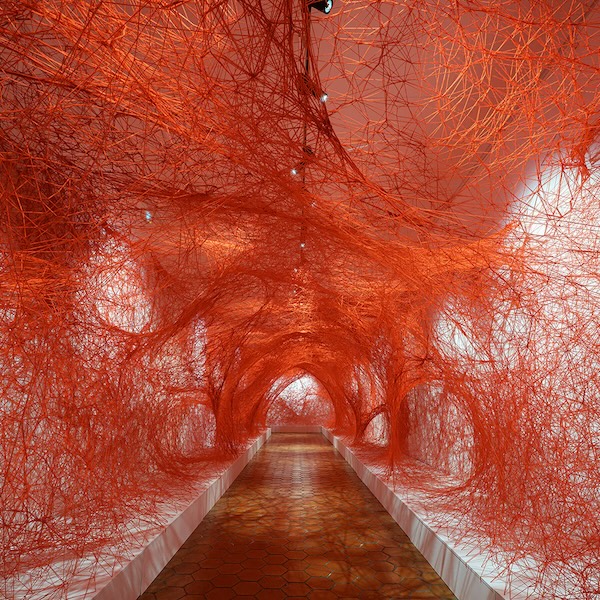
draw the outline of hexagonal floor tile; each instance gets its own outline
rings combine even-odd
[[[241,597],[275,600],[291,597],[324,600],[336,598],[427,598],[445,600],[455,598],[402,531],[328,442],[319,434],[273,434],[268,444],[260,451],[139,600],[195,600],[201,598],[224,600]]]

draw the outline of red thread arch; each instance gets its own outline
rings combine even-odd
[[[336,2],[330,15],[308,9],[300,0],[116,1],[5,0],[0,7],[0,362],[0,504],[2,508],[2,573],[7,591],[18,582],[32,593],[53,582],[66,588],[81,565],[100,552],[118,555],[126,539],[122,525],[138,515],[151,521],[155,508],[238,450],[270,420],[329,425],[431,499],[432,505],[462,523],[507,566],[535,561],[538,598],[592,598],[600,591],[599,476],[600,419],[598,326],[600,299],[598,130],[600,10],[593,1]],[[313,377],[310,390],[298,383],[305,374]]]

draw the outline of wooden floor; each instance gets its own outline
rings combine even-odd
[[[453,599],[453,595],[398,526],[335,450],[320,434],[279,434],[273,434],[267,445],[261,450],[141,598],[147,600],[256,598],[272,600],[283,598],[308,598],[315,600],[334,598],[376,599],[380,598]]]

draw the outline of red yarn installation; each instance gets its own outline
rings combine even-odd
[[[600,183],[598,134],[600,9],[593,1],[338,2],[327,16],[300,3],[275,0],[135,1],[4,0],[0,5],[0,85],[1,303],[0,496],[3,593],[33,595],[50,586],[64,594],[79,569],[92,569],[99,554],[118,557],[127,540],[123,525],[140,515],[150,523],[157,504],[175,496],[221,461],[231,457],[269,421],[324,419],[366,451],[374,447],[399,478],[422,490],[510,566],[527,559],[535,562],[537,598],[591,598],[600,592],[600,412],[598,323],[600,316]],[[308,374],[320,385],[304,408],[305,388],[290,386]],[[296,399],[281,400],[284,389],[297,390]]]

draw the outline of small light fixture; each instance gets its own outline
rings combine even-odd
[[[146,210],[145,213],[145,218],[146,222],[151,222],[153,218],[153,216],[150,210]]]
[[[298,171],[295,167],[293,168],[292,168],[290,172],[292,176],[296,176],[298,175]]]
[[[313,1],[309,0],[308,5],[309,9],[314,8],[319,11],[325,14],[329,14],[331,12],[333,5],[333,0],[321,0]]]
[[[301,242],[300,245],[301,248],[305,248],[306,245],[305,242]]]
[[[328,94],[326,92],[322,92],[320,96],[320,102],[322,103],[326,103],[328,98]]]

